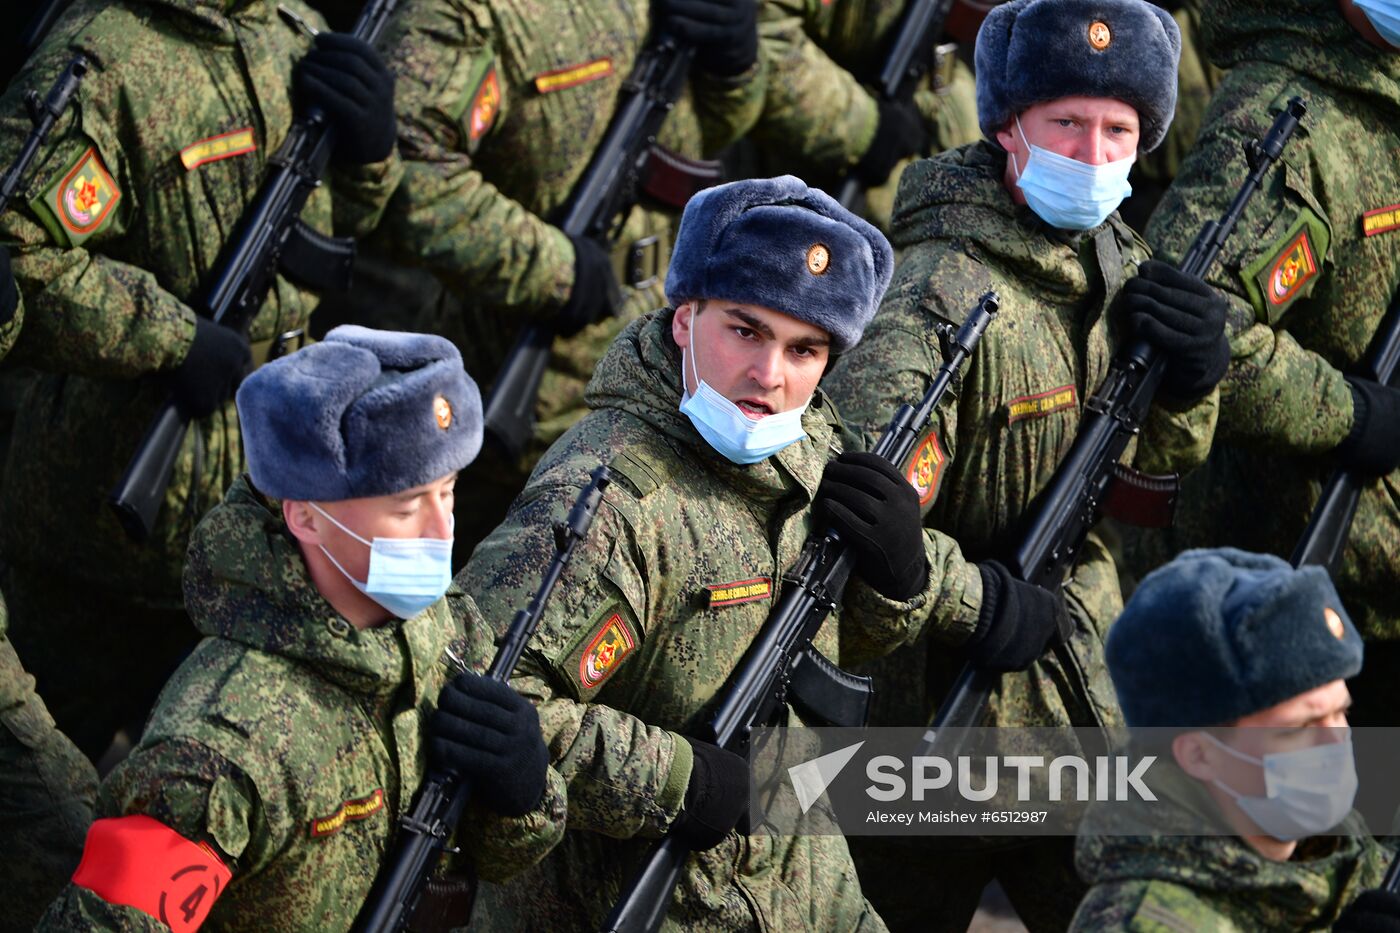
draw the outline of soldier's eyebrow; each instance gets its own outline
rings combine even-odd
[[[756,331],[768,339],[775,339],[775,334],[769,326],[753,315],[738,308],[725,308],[725,312],[731,319],[735,319],[751,329]]]

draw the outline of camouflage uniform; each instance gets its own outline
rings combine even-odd
[[[1202,6],[1205,0],[1188,0],[1172,13],[1180,31],[1182,48],[1178,69],[1178,89],[1175,113],[1163,143],[1149,153],[1140,153],[1130,178],[1134,192],[1119,208],[1120,216],[1136,230],[1144,231],[1149,217],[1191,149],[1201,128],[1207,107],[1225,72],[1205,59],[1201,49]]]
[[[89,755],[100,753],[116,726],[141,711],[195,638],[180,608],[179,576],[190,531],[243,468],[233,401],[188,431],[155,529],[144,547],[129,541],[104,503],[167,391],[153,374],[179,365],[193,340],[194,316],[189,307],[293,119],[289,91],[292,67],[308,48],[307,40],[280,19],[271,0],[243,3],[226,15],[224,0],[79,0],[65,13],[0,105],[0,158],[12,157],[29,126],[18,98],[22,88],[46,87],[79,49],[94,63],[41,157],[21,204],[0,220],[0,237],[13,244],[15,274],[27,298],[27,323],[10,359],[52,372],[32,387],[20,412],[0,494],[0,551],[11,566],[2,581],[12,612],[12,636],[63,727]],[[396,156],[379,164],[335,171],[335,217],[329,191],[313,191],[302,218],[321,231],[355,232],[372,225],[402,171]],[[305,324],[315,298],[280,277],[249,334],[255,345]],[[291,6],[317,24],[320,17],[294,0]]]
[[[1105,310],[1149,250],[1117,216],[1085,235],[1057,230],[1041,222],[1028,207],[1015,205],[1003,183],[1006,155],[999,147],[982,141],[912,165],[902,179],[891,241],[905,251],[880,310],[861,343],[837,363],[827,385],[852,425],[876,438],[898,404],[920,398],[942,361],[931,328],[940,321],[958,324],[986,290],[996,288],[1002,307],[965,369],[955,404],[945,404],[905,468],[923,501],[936,546],[943,590],[963,593],[960,611],[976,616],[981,603],[974,561],[1005,556],[1017,543],[1023,520],[1073,441],[1084,401],[1101,383],[1117,340]],[[946,910],[933,909],[952,929],[965,927],[986,881],[998,874],[1031,928],[1063,927],[1078,900],[1066,842],[1054,840],[1020,851],[999,842],[1000,857],[978,841],[864,840],[855,848],[874,903],[892,927],[928,925],[929,878],[950,878]],[[1054,653],[1024,672],[1005,675],[992,699],[987,725],[1016,726],[1090,725],[1121,720],[1102,655],[1102,639],[1122,605],[1113,559],[1098,536],[1090,534],[1066,592],[1078,630],[1069,645],[1075,671],[1066,671]],[[925,723],[950,687],[961,660],[940,646],[924,643],[902,650],[876,665],[878,726]],[[1214,394],[1182,412],[1152,407],[1135,466],[1150,472],[1188,469],[1206,456],[1217,409]],[[1045,852],[1059,853],[1035,866]],[[911,884],[910,866],[922,880]]]
[[[457,581],[482,596],[485,616],[504,620],[526,598],[549,555],[550,522],[563,516],[594,465],[610,462],[615,476],[588,540],[561,580],[513,685],[537,703],[552,759],[569,784],[569,830],[559,848],[537,867],[487,896],[480,920],[503,929],[597,929],[641,853],[677,818],[690,777],[693,752],[676,734],[698,724],[771,610],[783,571],[793,564],[812,527],[810,506],[827,461],[840,446],[841,430],[831,403],[818,391],[802,421],[809,437],[752,466],[737,467],[710,448],[678,409],[681,393],[680,354],[671,337],[671,312],[661,312],[630,325],[602,361],[587,393],[592,412],[550,449],[504,523],[481,544]],[[775,837],[732,833],[715,848],[690,856],[668,916],[668,927],[714,930],[884,929],[864,898],[841,836]],[[840,625],[842,657],[880,654],[907,639],[929,614],[953,616],[945,636],[965,640],[976,619],[959,613],[964,593],[932,584],[906,604],[887,601],[855,578],[846,593],[845,610],[819,633],[817,648],[835,660]]]
[[[883,65],[883,55],[908,4],[903,0],[766,0],[760,12],[761,49],[768,60],[769,77],[763,112],[751,135],[761,157],[759,176],[790,172],[820,184],[835,185],[840,174],[858,162],[874,139],[878,118],[876,99],[861,81],[872,81]],[[966,64],[954,55],[947,74],[927,81],[915,94],[914,103],[926,119],[935,153],[979,139],[973,74]],[[885,185],[866,192],[868,219],[887,231],[897,183],[906,161],[895,167]]]
[[[1218,440],[1204,468],[1186,480],[1175,533],[1150,537],[1137,560],[1145,571],[1185,546],[1226,545],[1289,556],[1331,467],[1328,454],[1352,429],[1352,399],[1343,376],[1363,355],[1400,281],[1400,57],[1362,41],[1327,0],[1291,0],[1283,6],[1240,0],[1223,0],[1205,22],[1206,51],[1216,63],[1231,68],[1210,106],[1203,134],[1149,226],[1149,239],[1164,258],[1180,257],[1205,221],[1222,213],[1247,171],[1241,143],[1262,136],[1289,96],[1300,95],[1309,101],[1309,113],[1228,242],[1209,280],[1231,299],[1232,366],[1222,385]],[[1347,548],[1333,579],[1367,642],[1367,665],[1353,689],[1358,722],[1388,723],[1395,705],[1400,647],[1400,472],[1365,485]],[[1365,235],[1366,212],[1391,207],[1372,220],[1374,234]]]
[[[6,619],[4,604],[0,599],[0,847],[0,903],[6,904],[0,930],[31,930],[46,903],[56,895],[78,864],[97,791],[97,775],[91,764],[56,727],[42,700],[33,690],[34,679],[26,673],[5,635]]]
[[[426,265],[467,304],[464,314],[451,299],[435,305],[451,317],[425,322],[421,328],[452,338],[461,350],[468,370],[485,386],[491,381],[525,320],[547,319],[563,305],[573,285],[574,249],[565,236],[548,222],[587,166],[612,117],[621,88],[651,27],[649,4],[641,2],[566,4],[533,0],[428,0],[404,5],[382,42],[398,78],[396,98],[406,175],[386,218],[385,237],[410,261]],[[660,305],[669,245],[680,212],[649,202],[631,210],[621,228],[613,258],[619,281],[626,285],[625,260],[632,245],[654,235],[658,243],[643,252],[658,274],[654,286],[630,290],[619,318],[594,324],[570,339],[558,340],[539,395],[535,439],[520,463],[505,464],[483,456],[463,480],[482,493],[457,515],[458,542],[478,540],[493,528],[544,450],[583,414],[583,388],[609,344],[628,320]],[[763,68],[759,64],[734,79],[696,75],[664,125],[657,141],[678,154],[696,159],[729,143],[752,125],[763,100]]]
[[[1335,830],[1341,835],[1304,838],[1291,858],[1283,862],[1266,859],[1236,836],[1184,836],[1169,832],[1147,836],[1111,835],[1095,831],[1096,811],[1090,810],[1076,845],[1076,863],[1082,877],[1092,885],[1074,918],[1072,931],[1209,931],[1213,933],[1241,933],[1258,930],[1329,930],[1342,910],[1364,890],[1378,887],[1393,855],[1370,835],[1361,816],[1354,812]],[[1186,793],[1194,808],[1214,807],[1200,786],[1177,771],[1179,779],[1196,785]]]
[[[170,679],[139,746],[103,783],[98,816],[149,814],[191,841],[211,843],[234,875],[208,916],[209,928],[259,930],[348,929],[366,896],[394,828],[423,776],[426,755],[421,726],[455,667],[445,652],[448,648],[481,670],[494,653],[489,629],[481,622],[469,597],[457,589],[413,619],[359,631],[332,609],[313,585],[278,507],[241,478],[199,527],[191,543],[186,583],[188,609],[206,638]],[[560,778],[552,772],[537,810],[509,820],[472,807],[459,830],[467,856],[487,880],[499,880],[538,858],[562,836],[566,808]],[[108,903],[88,889],[71,884],[45,917],[46,929],[160,927],[135,908]]]

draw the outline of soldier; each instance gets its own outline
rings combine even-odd
[[[10,359],[50,372],[31,388],[19,415],[0,492],[0,545],[14,641],[60,724],[90,757],[101,753],[118,727],[138,719],[196,635],[181,607],[179,578],[189,534],[243,468],[232,391],[247,368],[274,354],[282,335],[304,328],[314,296],[279,278],[246,338],[195,316],[190,305],[291,124],[294,65],[300,106],[317,105],[338,132],[335,154],[336,231],[355,231],[373,223],[402,171],[393,151],[392,80],[370,47],[345,35],[322,33],[315,49],[264,0],[232,5],[216,0],[153,0],[149,3],[79,0],[65,12],[0,106],[0,150],[11,155],[29,126],[16,99],[21,87],[46,86],[79,50],[93,65],[37,164],[26,202],[0,219],[0,236],[15,244],[15,274],[28,299],[27,323]],[[170,396],[192,421],[155,527],[144,546],[129,541],[104,503],[161,403]],[[314,191],[301,217],[323,233],[332,229],[331,194]],[[316,23],[318,16],[294,0],[288,7]]]
[[[78,863],[96,792],[97,776],[92,765],[58,729],[6,636],[7,618],[4,600],[0,597],[0,880],[0,901],[8,905],[0,924],[0,930],[30,930],[47,902],[56,894]],[[0,246],[0,360],[5,356],[18,334],[23,318],[23,305],[12,276],[8,251]]]
[[[699,193],[685,210],[666,285],[674,306],[629,324],[600,365],[586,396],[593,410],[550,449],[504,523],[480,545],[458,580],[484,594],[483,611],[494,618],[520,598],[542,565],[550,519],[564,513],[595,463],[608,461],[615,476],[591,537],[561,581],[515,684],[538,705],[553,761],[570,786],[569,832],[557,850],[536,868],[494,891],[480,919],[499,929],[597,929],[638,856],[663,832],[674,833],[693,848],[668,915],[668,925],[716,930],[785,929],[884,929],[861,893],[844,841],[840,836],[776,837],[732,832],[748,798],[747,764],[740,756],[685,736],[718,694],[772,608],[783,575],[822,512],[856,551],[859,563],[840,614],[844,653],[888,651],[930,607],[960,598],[930,585],[915,495],[898,470],[873,455],[850,451],[835,411],[817,384],[829,359],[857,343],[888,280],[892,256],[883,235],[820,192],[789,176],[733,183]],[[818,649],[835,658],[838,625],[831,623],[815,639]]]
[[[1077,843],[1078,870],[1093,885],[1074,918],[1073,929],[1087,931],[1163,929],[1230,931],[1273,929],[1390,930],[1400,923],[1399,897],[1377,893],[1343,911],[1364,890],[1379,885],[1391,856],[1370,835],[1361,816],[1351,809],[1357,786],[1347,719],[1350,698],[1344,681],[1362,668],[1362,642],[1323,568],[1295,569],[1276,557],[1225,549],[1188,551],[1144,579],[1108,635],[1107,665],[1128,726],[1178,730],[1158,759],[1166,771],[1151,783],[1159,802],[1143,808],[1143,835],[1115,835],[1105,832],[1112,817],[1091,809]],[[1221,835],[1182,837],[1174,828],[1190,813],[1203,814],[1223,828]],[[1377,913],[1371,924],[1353,926],[1359,909]]]
[[[1359,724],[1391,724],[1400,693],[1400,508],[1400,432],[1400,393],[1353,374],[1400,285],[1400,47],[1377,31],[1389,21],[1369,3],[1291,0],[1286,5],[1230,0],[1214,7],[1204,26],[1205,52],[1229,72],[1218,90],[1199,141],[1151,222],[1148,238],[1164,256],[1181,256],[1202,221],[1222,210],[1247,168],[1241,142],[1265,131],[1289,97],[1303,96],[1310,108],[1276,170],[1250,204],[1210,280],[1230,298],[1231,367],[1222,387],[1219,438],[1204,468],[1185,481],[1175,532],[1151,536],[1134,561],[1144,571],[1186,546],[1221,544],[1287,556],[1304,528],[1323,478],[1339,463],[1369,476],[1334,581],[1368,642],[1368,665],[1352,688]]]
[[[208,922],[221,929],[278,930],[347,929],[361,907],[398,819],[428,766],[458,772],[473,788],[473,801],[457,831],[472,865],[487,879],[499,879],[542,855],[563,834],[563,782],[549,769],[534,707],[509,688],[458,668],[459,657],[481,670],[492,655],[491,634],[468,595],[450,585],[451,510],[457,473],[480,449],[480,397],[451,344],[438,337],[347,327],[250,375],[236,396],[251,474],[238,480],[193,536],[185,579],[187,606],[205,640],[172,677],[137,748],[106,780],[80,868],[45,918],[45,929],[155,929],[157,918],[178,930]],[[469,895],[466,881],[453,878],[430,897]],[[181,859],[203,869],[171,881],[168,869]]]
[[[437,306],[448,315],[422,328],[454,339],[477,378],[492,379],[526,320],[551,320],[570,340],[558,341],[536,405],[537,429],[522,461],[506,463],[489,449],[467,478],[479,495],[457,515],[458,554],[463,561],[473,545],[497,525],[544,449],[583,414],[582,392],[602,354],[627,321],[663,303],[661,285],[676,219],[689,193],[717,179],[718,166],[692,162],[738,138],[752,123],[761,107],[764,71],[757,55],[756,0],[680,0],[568,3],[521,0],[434,0],[403,5],[383,42],[399,81],[400,145],[406,173],[382,231],[405,261],[427,266],[452,292]],[[651,161],[644,202],[621,218],[617,244],[611,251],[589,239],[571,239],[550,222],[588,164],[614,113],[622,87],[647,36],[662,30],[698,46],[688,88],[663,126],[658,141],[669,153]],[[613,305],[619,282],[625,287],[622,308]]]
[[[1017,580],[999,561],[1018,543],[1018,533],[1074,439],[1084,403],[1102,381],[1114,347],[1134,335],[1148,341],[1168,359],[1167,374],[1129,464],[1154,474],[1188,469],[1206,456],[1216,411],[1215,386],[1226,365],[1223,301],[1202,283],[1148,257],[1147,247],[1115,214],[1134,155],[1159,145],[1171,119],[1176,89],[1177,28],[1166,12],[1139,0],[1014,0],[990,11],[976,46],[979,117],[985,140],[912,164],[902,177],[892,240],[903,252],[891,286],[864,342],[834,367],[829,388],[851,424],[877,437],[895,404],[924,392],[941,361],[933,325],[959,322],[983,292],[995,288],[1002,308],[963,374],[956,404],[945,404],[906,466],[936,547],[943,627],[960,627],[969,637],[957,653],[930,642],[914,645],[877,665],[876,724],[923,725],[947,693],[958,668],[968,660],[1005,673],[991,703],[988,724],[1014,726],[1088,725],[1117,722],[1118,712],[1102,662],[1101,638],[1122,604],[1114,563],[1100,537],[1090,534],[1067,588],[1055,594]],[[852,845],[872,902],[894,929],[964,929],[986,884],[997,877],[1030,929],[1064,929],[1081,895],[1068,840],[871,839]],[[1066,607],[1074,623],[1067,671],[1058,655],[1041,658]],[[1074,50],[1062,58],[1045,59],[1046,48]]]
[[[768,82],[763,111],[750,136],[762,157],[760,168],[793,172],[830,190],[849,172],[866,186],[866,215],[880,227],[887,228],[897,180],[909,157],[938,152],[974,141],[978,137],[974,83],[971,71],[957,56],[954,45],[939,46],[930,77],[909,101],[890,103],[878,100],[862,81],[871,82],[878,74],[909,2],[894,0],[869,3],[792,0],[768,0],[760,11],[760,47],[768,62]]]

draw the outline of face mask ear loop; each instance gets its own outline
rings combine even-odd
[[[351,537],[368,547],[372,547],[372,543],[355,533],[313,502],[307,501],[310,506],[330,521],[338,528]]]
[[[1024,134],[1024,132],[1019,121],[1018,113],[1014,118],[1017,126],[1018,132],[1021,135],[1023,143],[1028,153],[1030,152],[1030,145]],[[1018,185],[1023,171],[1019,168],[1019,164],[1015,157],[1014,153],[1008,153],[1010,156],[1016,171],[1016,181]]]
[[[694,345],[694,336],[698,306],[694,301],[691,305],[692,312],[688,329],[688,354],[683,352],[683,369],[687,358],[697,386],[696,392],[698,393],[701,382],[698,372],[698,367],[695,360]],[[688,389],[683,385],[683,389],[689,394]]]

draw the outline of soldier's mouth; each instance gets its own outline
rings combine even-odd
[[[735,403],[747,416],[756,419],[758,419],[774,413],[772,407],[758,400],[744,398],[739,400]]]

